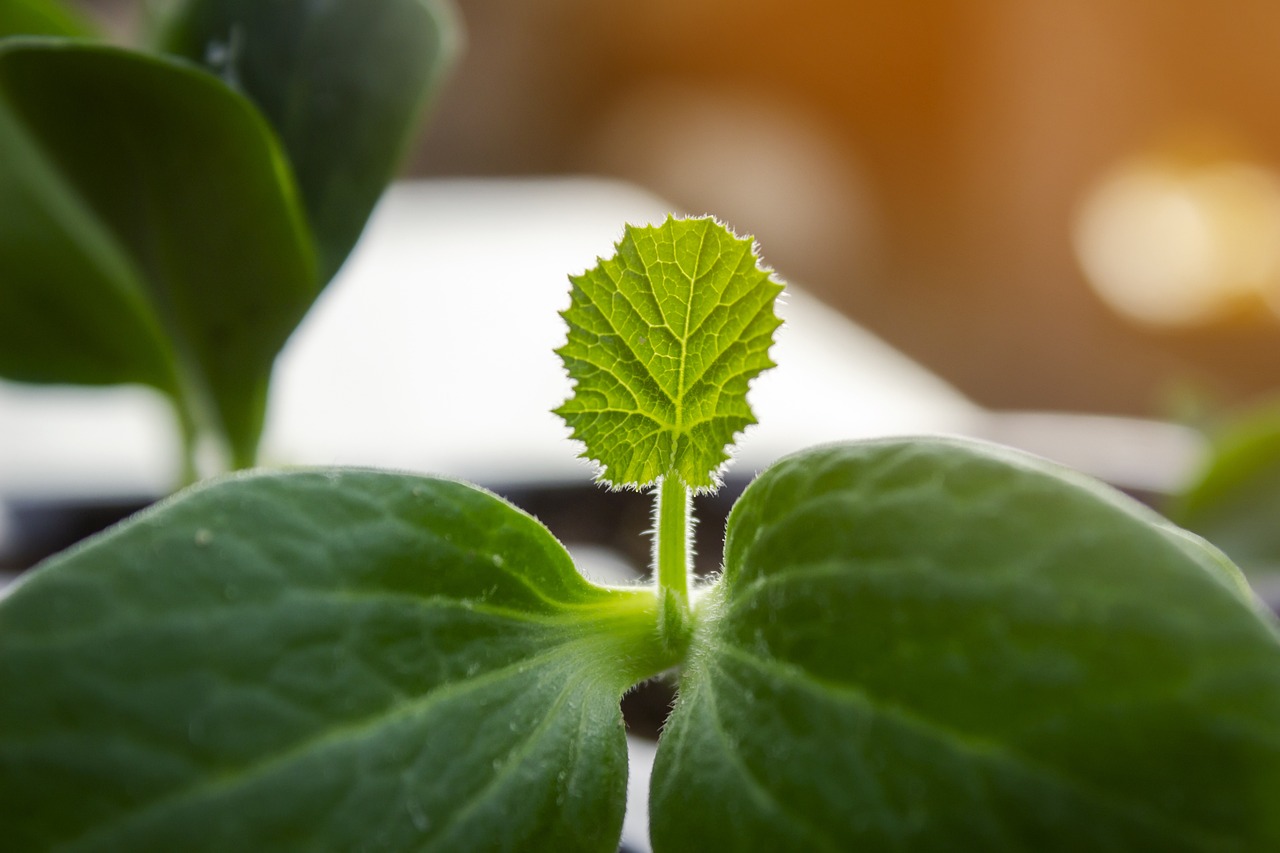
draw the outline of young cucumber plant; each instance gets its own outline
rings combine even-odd
[[[395,169],[453,54],[452,19],[444,0],[339,0],[285,3],[256,0],[177,0],[157,23],[148,53],[101,44],[55,0],[0,0],[0,377],[23,382],[148,385],[171,399],[186,438],[188,478],[194,477],[197,446],[218,449],[219,467],[245,467],[256,458],[273,362],[290,334],[346,257]]]
[[[679,695],[660,742],[651,787],[651,834],[655,850],[1276,850],[1280,837],[1280,633],[1218,551],[1105,486],[1047,462],[999,447],[948,438],[889,439],[815,448],[780,461],[750,484],[728,518],[723,572],[692,588],[688,569],[689,491],[714,488],[727,443],[753,420],[744,393],[768,361],[780,285],[758,263],[749,244],[707,218],[626,230],[615,257],[574,280],[563,359],[577,388],[559,410],[611,485],[653,489],[658,503],[653,586],[618,589],[588,583],[547,529],[500,498],[459,482],[363,469],[241,474],[193,488],[35,569],[0,606],[0,822],[7,850],[242,849],[613,850],[619,840],[628,770],[619,698],[639,681],[676,669]]]

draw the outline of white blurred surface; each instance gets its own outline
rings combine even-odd
[[[622,841],[633,853],[648,853],[652,848],[649,842],[649,786],[656,754],[656,743],[645,739],[627,736],[629,770],[626,809],[622,831]]]
[[[591,471],[551,410],[569,394],[570,385],[553,350],[566,336],[558,311],[568,305],[569,275],[579,273],[612,251],[625,223],[658,222],[671,212],[660,200],[624,184],[590,179],[529,179],[521,180],[448,180],[397,185],[384,197],[355,253],[292,338],[278,362],[262,454],[264,464],[356,464],[440,473],[491,484],[590,478]],[[774,357],[780,366],[759,379],[751,394],[760,425],[746,431],[734,463],[739,474],[753,473],[781,455],[818,442],[894,433],[980,432],[984,414],[955,391],[850,322],[789,285]],[[177,482],[177,433],[166,404],[150,391],[138,388],[90,389],[33,387],[0,382],[0,497],[165,493]]]
[[[618,183],[564,179],[499,182],[441,182],[399,186],[384,199],[358,252],[295,337],[280,363],[264,457],[267,461],[356,464],[401,467],[503,483],[590,477],[561,421],[549,411],[570,394],[570,384],[553,349],[565,341],[565,326],[558,312],[569,305],[569,274],[578,274],[612,252],[625,223],[661,222],[671,210],[653,197]],[[749,430],[740,444],[740,464],[759,468],[783,453],[820,441],[906,431],[971,429],[978,413],[968,402],[932,376],[793,287],[780,311],[786,321],[773,355],[781,366],[761,377],[751,395],[761,424]]]
[[[146,387],[130,386],[95,388],[26,385],[0,381],[0,499],[19,497],[27,499],[78,497],[160,496],[172,490],[179,477],[181,452],[178,426],[168,403],[160,394]]]

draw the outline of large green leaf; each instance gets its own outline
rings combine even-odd
[[[1273,403],[1235,419],[1214,437],[1212,453],[1207,465],[1190,487],[1173,501],[1168,511],[1175,521],[1210,540],[1248,573],[1280,572],[1280,404]]]
[[[3,144],[29,161],[46,161],[5,180],[21,189],[0,199],[0,220],[20,221],[31,211],[49,221],[32,220],[0,242],[0,295],[8,302],[21,293],[33,327],[62,333],[26,356],[28,372],[40,370],[43,354],[56,346],[82,351],[65,357],[91,363],[102,340],[157,323],[163,327],[183,381],[183,407],[226,438],[236,465],[251,461],[261,429],[267,384],[275,356],[318,292],[310,244],[289,172],[271,132],[251,104],[212,76],[181,62],[106,47],[52,40],[11,40],[0,47],[0,108],[10,112],[0,129],[8,138]],[[92,334],[78,334],[95,305],[109,305]],[[116,345],[138,354],[155,348],[142,342]],[[136,306],[139,289],[147,294],[150,314]],[[69,257],[48,269],[43,262],[65,251]],[[74,371],[44,380],[81,381]],[[112,324],[130,312],[140,315],[119,328]],[[125,369],[118,381],[138,380]],[[8,164],[0,173],[26,167]]]
[[[813,450],[782,462],[753,483],[731,514],[724,578],[703,600],[678,703],[659,748],[651,802],[655,849],[668,850],[1280,850],[1280,645],[1274,620],[1254,606],[1237,572],[1212,548],[1098,484],[1012,451],[945,440],[878,441]]]
[[[92,27],[63,4],[49,0],[3,0],[0,4],[0,37],[16,35],[34,35],[84,37],[94,34]]]
[[[162,29],[161,48],[203,63],[250,97],[276,129],[292,162],[317,244],[322,280],[328,280],[340,266],[361,233],[369,213],[398,166],[429,99],[436,92],[456,52],[457,30],[451,8],[445,0],[328,0],[319,3],[290,0],[185,0]]]
[[[652,591],[599,588],[584,581],[554,538],[533,519],[491,495],[458,483],[388,473],[337,471],[240,476],[195,489],[38,568],[0,607],[0,820],[6,849],[147,850],[409,849],[436,850],[611,850],[616,846],[625,799],[626,752],[618,701],[626,687],[672,664],[657,651]]]
[[[741,239],[711,218],[669,219],[660,226],[627,227],[614,256],[572,279],[571,306],[562,313],[569,327],[567,342],[557,351],[575,385],[573,396],[556,410],[585,446],[583,455],[602,465],[601,479],[616,486],[644,486],[671,474],[692,488],[712,488],[728,456],[726,448],[755,418],[745,397],[751,380],[774,364],[768,354],[779,323],[773,304],[783,288],[759,262],[750,239]]]

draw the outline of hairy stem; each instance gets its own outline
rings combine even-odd
[[[689,592],[692,557],[691,542],[692,523],[690,490],[676,475],[669,475],[661,478],[656,494],[656,516],[654,548],[654,568],[659,600],[659,628],[662,638],[670,645],[681,644],[687,636],[689,625]]]

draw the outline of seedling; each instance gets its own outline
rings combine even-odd
[[[186,479],[194,479],[202,455],[213,460],[206,468],[247,467],[256,459],[273,363],[288,337],[348,254],[391,177],[453,55],[453,19],[444,0],[335,0],[323,3],[193,0],[167,4],[144,51],[104,45],[54,0],[4,0],[0,5],[0,377],[27,382],[103,385],[133,383],[153,387],[172,401],[185,441]]]
[[[668,672],[679,695],[659,744],[651,791],[651,833],[655,850],[1280,850],[1280,635],[1229,562],[1210,546],[1105,486],[1047,462],[996,446],[943,438],[891,439],[814,448],[777,462],[748,487],[728,518],[723,572],[701,585],[689,582],[689,491],[714,488],[730,441],[754,419],[745,397],[751,379],[768,367],[779,284],[758,262],[750,245],[710,219],[670,220],[657,227],[628,227],[613,258],[574,279],[563,360],[577,388],[559,410],[608,485],[651,489],[658,500],[653,585],[621,588],[589,583],[545,527],[496,496],[459,482],[365,469],[246,474],[195,487],[37,568],[0,606],[0,823],[7,849],[157,849],[614,850],[624,812],[627,752],[618,699],[634,684]]]

